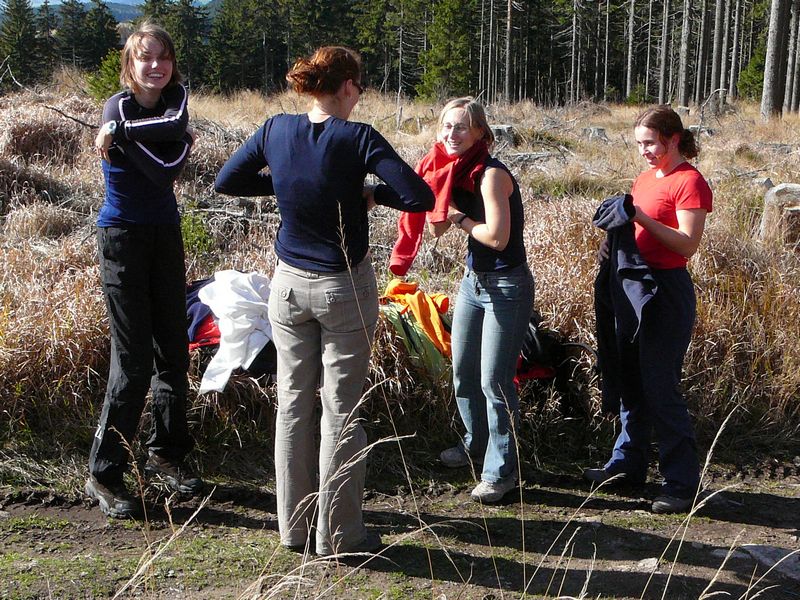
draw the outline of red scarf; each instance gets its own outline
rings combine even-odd
[[[448,207],[452,198],[452,191],[456,188],[471,192],[475,192],[475,179],[485,168],[485,163],[489,156],[487,145],[484,140],[477,140],[463,155],[452,155],[448,154],[442,142],[436,142],[430,151],[417,165],[416,172],[428,183],[435,195],[435,208],[428,213],[428,220],[433,223],[442,222],[447,218]]]
[[[462,155],[448,155],[442,142],[437,142],[426,156],[420,161],[415,170],[430,186],[435,196],[435,208],[426,214],[431,223],[440,223],[446,220],[454,189],[463,189],[474,193],[477,177],[482,173],[489,155],[487,146],[484,140],[479,140]],[[407,273],[421,246],[425,224],[425,213],[410,213],[402,212],[398,221],[398,238],[394,246],[390,260],[390,269],[395,275],[402,276]]]

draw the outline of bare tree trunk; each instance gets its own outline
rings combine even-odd
[[[626,67],[626,79],[625,96],[630,97],[632,89],[633,73],[634,28],[635,6],[635,0],[630,0],[629,8],[628,29],[628,43]]]
[[[792,112],[797,112],[800,108],[800,24],[799,22],[798,36],[795,48],[795,54],[794,63],[795,73],[792,82],[792,88],[791,92],[792,98],[792,104],[791,108]]]
[[[530,21],[530,10],[525,15],[525,23],[523,31],[526,32],[523,37],[524,43],[524,57],[521,74],[521,80],[519,98],[522,99],[527,99],[529,96],[529,70],[530,48],[530,42],[532,27]]]
[[[741,14],[742,8],[741,4],[742,0],[736,0],[734,12],[734,22],[733,43],[731,57],[731,65],[728,89],[728,94],[731,99],[737,98],[737,85],[739,65],[740,42],[741,26]]]
[[[730,25],[730,18],[731,4],[732,0],[726,0],[724,20],[723,31],[723,39],[720,69],[720,82],[719,86],[723,91],[720,92],[720,106],[724,105],[725,101],[725,96],[727,89],[728,61],[728,49]]]
[[[577,37],[576,76],[575,89],[575,102],[579,102],[582,96],[583,78],[584,63],[583,58],[585,52],[582,28],[582,23],[580,14],[579,12],[577,22]],[[580,0],[577,1],[579,11],[581,7]]]
[[[487,103],[494,102],[493,75],[496,70],[492,67],[493,63],[493,51],[495,51],[494,42],[494,0],[490,0],[489,9],[489,21],[488,44],[487,71]]]
[[[649,0],[648,5],[647,37],[647,45],[644,88],[645,94],[649,99],[650,96],[650,84],[651,62],[652,34],[652,18],[653,0]]]
[[[786,57],[781,53],[784,46],[783,33],[785,29],[781,21],[786,8],[789,4],[789,0],[772,0],[770,15],[764,75],[764,79],[760,111],[762,120],[767,121],[781,116],[782,96],[781,83],[782,63]]]
[[[707,8],[708,4],[708,0],[702,0],[700,11],[701,17],[700,30],[698,38],[698,42],[696,68],[696,79],[694,99],[696,104],[700,104],[704,101],[705,97],[707,63],[708,28],[708,13]]]
[[[678,104],[681,106],[688,106],[689,102],[688,68],[689,50],[690,26],[691,0],[684,0],[682,24],[679,57],[678,80]]]
[[[742,64],[747,64],[752,58],[753,52],[754,34],[754,30],[755,20],[752,15],[753,10],[751,7],[751,14],[749,20],[749,31],[747,37],[748,44],[747,45],[747,51],[745,56],[746,60],[742,60]]]
[[[610,8],[610,0],[606,0],[606,20],[605,31],[604,54],[604,73],[603,94],[602,96],[604,101],[608,99],[607,95],[608,91],[608,68],[609,46],[609,30]]]
[[[507,102],[512,102],[511,91],[511,58],[512,14],[513,3],[512,0],[507,0],[506,31],[506,45],[505,50],[506,54],[505,59],[505,76],[504,95]]]
[[[577,64],[577,56],[578,52],[577,45],[577,14],[578,0],[573,0],[572,36],[571,39],[571,54],[570,75],[568,91],[568,98],[570,103],[574,103],[576,96]]]
[[[667,60],[668,56],[667,50],[669,41],[669,16],[670,4],[669,0],[664,0],[663,4],[662,27],[661,37],[660,58],[659,89],[658,104],[665,104],[667,100],[667,82],[669,67]]]
[[[485,0],[481,0],[480,36],[479,59],[478,85],[479,95],[485,92],[486,88],[484,59],[485,39],[485,21],[484,17],[485,9]]]
[[[712,62],[711,81],[711,88],[710,93],[712,97],[709,107],[712,113],[718,112],[721,106],[719,98],[714,92],[720,87],[720,76],[722,57],[723,17],[725,0],[716,0],[716,4],[714,22],[714,30]]]
[[[600,0],[597,4],[595,15],[596,23],[596,31],[594,47],[595,49],[594,79],[593,84],[593,99],[596,101],[603,98],[600,92],[600,61],[601,59],[600,44],[602,32],[602,22],[601,17],[602,5],[602,1]]]
[[[790,31],[788,44],[787,57],[788,62],[786,70],[786,75],[784,89],[783,112],[788,113],[792,111],[793,95],[792,97],[793,83],[796,72],[796,49],[798,30],[798,9],[800,9],[800,0],[792,0],[791,5],[791,12]]]

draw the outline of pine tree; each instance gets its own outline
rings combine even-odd
[[[87,66],[93,68],[98,66],[110,50],[117,48],[119,41],[119,36],[116,29],[117,22],[104,0],[92,0],[92,6],[87,13],[86,17],[87,49]]]
[[[426,41],[425,24],[429,4],[424,0],[354,0],[352,7],[352,15],[353,28],[356,33],[355,46],[361,54],[364,65],[365,77],[370,84],[382,90],[411,91],[419,83],[420,71],[420,55],[424,49]]]
[[[290,63],[302,56],[307,56],[320,46],[329,45],[355,46],[356,36],[351,19],[353,0],[284,0],[288,21],[287,36],[288,56]]]
[[[45,76],[48,76],[53,73],[59,62],[59,48],[55,33],[57,25],[57,21],[56,16],[48,0],[45,0],[39,9],[36,20],[37,36],[39,52],[41,56]]]
[[[286,71],[286,49],[281,39],[285,31],[285,22],[279,5],[275,2],[269,3],[262,0],[222,0],[212,26],[209,45],[208,81],[219,91],[228,92],[241,88],[258,89],[268,92],[280,86]]]
[[[87,76],[87,83],[91,96],[97,101],[101,103],[121,89],[122,85],[120,81],[121,61],[121,51],[115,49],[110,51],[102,60],[96,72],[92,73]]]
[[[173,39],[179,68],[184,76],[189,87],[201,83],[207,55],[207,49],[205,41],[208,30],[208,14],[206,9],[194,5],[192,0],[179,0],[174,4],[172,4],[166,18],[165,26]]]
[[[140,21],[147,20],[163,26],[166,24],[170,10],[170,0],[146,0],[141,6],[142,16]]]
[[[56,34],[62,61],[78,66],[82,66],[87,63],[89,42],[86,30],[86,10],[79,0],[63,0],[60,7],[59,16],[59,24]]]
[[[472,71],[469,58],[473,36],[470,17],[474,8],[474,1],[461,2],[460,0],[440,0],[433,5],[433,19],[428,29],[428,49],[421,55],[424,69],[421,81],[416,90],[422,97],[442,99],[455,95],[464,95],[469,93],[472,80]]]
[[[38,46],[36,37],[35,16],[29,0],[6,0],[2,5],[2,25],[0,25],[0,62],[7,60],[6,64],[20,83],[26,84],[38,81],[43,75],[43,66],[41,57],[38,52]]]
[[[393,34],[385,30],[391,8],[389,0],[355,0],[352,9],[352,17],[356,34],[356,47],[361,55],[365,78],[371,85],[375,86],[379,77],[381,82],[380,87],[384,88],[384,82],[388,81],[392,70],[393,54]]]

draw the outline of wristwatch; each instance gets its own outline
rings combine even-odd
[[[462,225],[464,220],[468,217],[467,216],[466,214],[462,213],[462,215],[456,219],[453,223],[457,228],[462,229]]]
[[[112,137],[114,136],[118,126],[118,122],[114,120],[108,123],[108,131]]]

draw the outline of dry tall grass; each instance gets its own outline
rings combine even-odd
[[[92,225],[103,194],[99,166],[90,150],[91,132],[45,106],[54,106],[89,123],[99,122],[99,109],[77,96],[24,94],[0,97],[0,123],[7,123],[0,146],[0,198],[4,220],[0,239],[4,257],[0,272],[0,436],[27,431],[33,436],[66,436],[62,443],[86,452],[103,392],[107,361],[107,327],[97,273]],[[800,180],[798,152],[779,145],[799,138],[800,121],[792,116],[779,124],[760,124],[755,106],[743,105],[705,124],[715,133],[702,136],[701,170],[712,182],[717,195],[703,246],[691,265],[698,291],[699,308],[696,332],[686,362],[686,388],[702,439],[708,440],[733,405],[743,406],[729,425],[727,440],[777,452],[798,452],[800,349],[800,262],[792,249],[760,247],[751,237],[760,216],[762,191],[752,178],[769,176],[776,183]],[[488,107],[493,121],[514,124],[522,144],[499,150],[500,157],[512,163],[523,192],[526,214],[526,244],[536,280],[537,306],[548,323],[571,339],[593,345],[592,286],[599,233],[588,223],[597,204],[604,196],[627,189],[642,166],[631,140],[635,108],[586,104],[549,110],[523,103]],[[213,178],[226,157],[272,113],[305,110],[304,102],[290,93],[265,98],[251,92],[228,97],[192,97],[190,104],[199,140],[178,188],[181,201],[202,216],[218,250],[198,256],[189,250],[189,278],[204,277],[217,268],[257,269],[270,275],[274,264],[272,241],[277,224],[269,198],[248,212],[231,199],[213,196]],[[449,433],[454,408],[446,388],[426,388],[391,331],[380,329],[373,364],[372,381],[384,381],[382,396],[367,403],[367,419],[379,432],[388,433],[388,410],[403,434],[416,431],[422,441],[437,445]],[[607,447],[607,433],[597,415],[596,386],[581,387],[588,421],[565,421],[555,394],[524,404],[523,454],[547,461],[549,443],[555,456],[564,451],[564,439],[575,441],[576,452],[586,454],[589,444]],[[196,399],[193,413],[198,431],[232,444],[270,431],[271,393],[255,386],[237,387],[223,395]],[[420,157],[432,141],[438,107],[367,93],[352,118],[373,123],[411,163]],[[427,289],[454,294],[463,266],[464,238],[451,232],[437,243],[427,239],[411,275]],[[394,238],[395,213],[379,208],[372,216],[372,251],[382,285],[388,280],[385,264]],[[604,127],[608,142],[587,140],[584,128]],[[520,152],[551,154],[530,164],[518,162]]]

